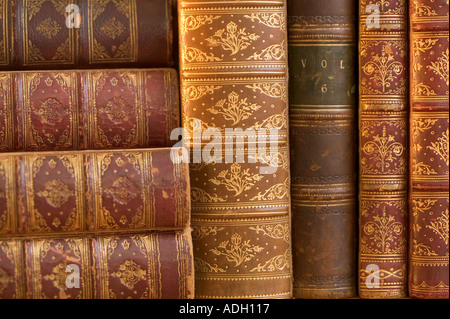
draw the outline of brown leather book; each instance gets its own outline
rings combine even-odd
[[[179,4],[180,64],[183,125],[185,129],[183,137],[184,144],[191,152],[190,160],[193,234],[196,274],[196,298],[288,298],[292,297],[291,266],[290,190],[288,142],[287,50],[286,4],[284,0],[244,0],[216,1],[180,0]]]
[[[171,131],[180,126],[178,74],[174,69],[118,69],[110,70],[102,70],[56,71],[25,71],[0,73],[0,151],[39,151],[156,147],[171,147],[175,142],[170,140]]]
[[[19,153],[2,153],[0,159],[0,298],[192,298],[194,294],[192,241],[190,231],[190,206],[188,164],[172,164],[172,148],[156,149]]]
[[[360,181],[359,186],[359,295],[363,298],[398,298],[405,297],[407,293],[407,242],[408,228],[407,224],[408,210],[407,200],[408,160],[408,76],[407,1],[388,1],[360,0],[359,11],[360,15],[359,64],[360,85],[359,122]]]
[[[172,0],[48,0],[20,0],[14,1],[0,0],[0,70],[97,68],[122,67],[167,67],[173,65],[173,44],[174,16]]]
[[[333,1],[314,1],[299,0],[288,2],[289,30],[290,112],[291,179],[293,230],[294,298],[350,298],[356,295],[356,243],[357,197],[356,193],[357,179],[356,113],[357,108],[356,71],[356,7],[354,1],[349,0]]]
[[[409,293],[412,298],[449,298],[449,136],[449,2],[444,0],[434,1],[426,0],[410,1],[410,55],[411,59],[410,72],[411,77],[410,156],[410,241]]]

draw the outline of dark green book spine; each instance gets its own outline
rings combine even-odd
[[[297,0],[288,4],[289,28],[290,116],[293,234],[294,286],[294,297],[299,298],[349,298],[356,294],[356,278],[357,154],[357,139],[356,116],[357,112],[356,41],[356,3],[350,0],[328,1],[323,0],[315,1]]]

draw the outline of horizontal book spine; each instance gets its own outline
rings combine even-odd
[[[179,4],[180,64],[183,125],[185,129],[185,145],[191,153],[192,218],[196,273],[196,298],[290,298],[292,294],[292,275],[291,250],[288,127],[286,4],[284,0],[255,0],[210,1],[180,0]],[[267,147],[258,148],[249,141],[260,133],[259,140],[265,139]],[[233,134],[231,140],[225,136],[227,131]]]
[[[360,20],[359,27],[360,32],[359,47],[359,79],[360,83],[359,126],[360,179],[359,188],[359,295],[363,298],[401,298],[407,295],[407,225],[408,210],[407,191],[408,169],[408,70],[407,1],[388,1],[360,0],[359,5]]]
[[[418,0],[420,1],[410,1],[410,89],[410,133],[410,212],[409,293],[412,298],[449,298],[449,143],[449,1]]]
[[[52,69],[139,67],[169,67],[173,65],[173,29],[175,24],[172,0],[154,0],[150,1],[130,0],[105,1],[95,0],[44,0],[40,1],[26,0],[11,1],[3,0],[0,3],[0,70],[29,70]]]
[[[0,238],[25,237],[52,237],[102,233],[124,233],[151,230],[167,230],[182,229],[190,225],[190,213],[189,180],[187,164],[173,164],[171,160],[172,149],[141,149],[137,150],[22,153],[0,154],[0,222]]]
[[[192,298],[194,293],[192,243],[190,231],[175,231],[163,233],[144,233],[121,235],[110,235],[29,239],[0,239],[0,298],[5,299],[118,299],[183,299]]]
[[[299,0],[288,2],[289,28],[290,104],[291,185],[292,199],[293,231],[294,298],[350,298],[356,294],[356,242],[357,198],[356,192],[357,180],[356,112],[357,108],[356,87],[356,7],[353,1],[310,1]]]
[[[170,140],[171,131],[180,126],[179,93],[177,72],[173,69],[118,69],[110,70],[57,71],[25,71],[0,73],[0,151],[52,151],[94,149],[119,149],[155,147],[167,147],[173,145],[175,141]]]

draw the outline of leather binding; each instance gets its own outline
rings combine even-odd
[[[284,0],[240,1],[180,0],[179,5],[180,65],[183,127],[185,128],[184,145],[191,150],[191,185],[193,237],[196,274],[196,298],[290,298],[292,294],[290,216],[290,190],[288,142],[287,45],[286,5]],[[267,136],[267,152],[257,151],[250,141],[259,129]],[[237,137],[231,140],[224,137],[227,128],[232,130]],[[278,151],[269,155],[269,139]],[[197,149],[201,149],[203,157],[198,160]],[[276,127],[277,132],[268,130]],[[226,153],[233,155],[226,159]],[[237,133],[240,129],[245,133]]]
[[[360,160],[359,247],[359,295],[363,298],[398,298],[405,297],[407,293],[407,227],[408,131],[408,76],[407,2],[360,0],[360,9],[359,72],[360,76],[359,133]]]
[[[410,153],[410,244],[409,293],[412,298],[449,298],[449,236],[448,229],[449,207],[449,75],[448,71],[449,59],[449,1],[410,0],[410,55],[411,59],[410,70],[411,78]]]
[[[174,142],[170,140],[171,131],[180,126],[178,74],[172,69],[101,69],[97,70],[39,71],[0,72],[0,151],[45,151],[96,149],[162,147],[172,146]]]
[[[173,153],[169,147],[152,149],[93,151],[72,151],[24,153],[4,153],[0,155],[0,250],[0,298],[7,298],[154,298],[192,298],[194,291],[194,276],[192,242],[190,228],[189,174],[187,164],[174,164],[169,160]],[[75,264],[81,281],[79,287],[68,287],[66,283],[71,271],[66,268]]]
[[[357,178],[356,115],[357,111],[356,84],[356,7],[353,1],[315,1],[313,5],[308,1],[288,1],[289,30],[290,108],[290,127],[293,233],[294,293],[295,298],[350,298],[356,295],[356,241],[357,201],[356,188]]]
[[[120,0],[116,1],[90,0],[23,0],[13,1],[1,0],[0,5],[0,70],[22,70],[92,68],[143,67],[168,67],[173,65],[173,43],[174,16],[172,0]],[[69,5],[76,5],[79,12],[70,11]]]

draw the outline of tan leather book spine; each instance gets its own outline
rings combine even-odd
[[[359,294],[361,298],[398,298],[405,297],[407,293],[407,228],[408,206],[407,194],[408,166],[408,76],[407,1],[385,1],[361,0],[359,8],[360,19],[359,60],[360,101],[359,106],[359,152],[360,156],[359,209]]]
[[[185,145],[190,151],[191,156],[192,218],[196,276],[196,298],[290,298],[292,294],[291,238],[288,136],[287,45],[286,4],[284,0],[204,1],[180,0],[179,7],[180,62],[183,125],[185,129]],[[258,149],[249,139],[259,139],[263,134],[277,150],[268,155],[269,147],[267,141],[267,152]],[[227,128],[231,135],[231,139],[225,135]]]
[[[411,107],[410,122],[410,208],[409,294],[412,298],[449,299],[449,132],[449,1],[414,0],[410,2],[410,78],[410,102]]]

